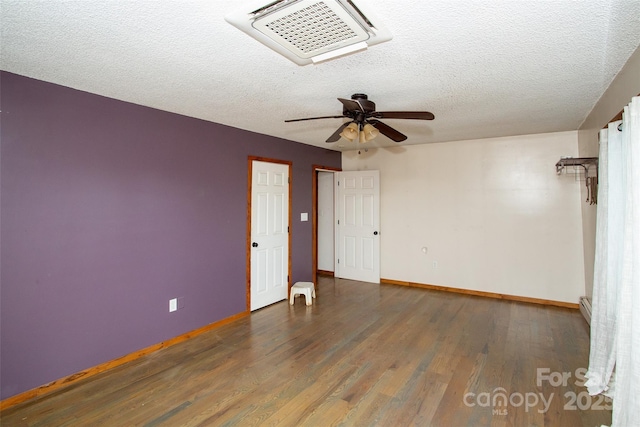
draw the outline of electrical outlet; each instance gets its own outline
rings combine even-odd
[[[432,264],[434,269],[437,269],[438,267],[438,261],[436,260],[434,260]]]
[[[169,312],[173,312],[177,310],[178,308],[178,299],[176,298],[174,298],[169,300]]]

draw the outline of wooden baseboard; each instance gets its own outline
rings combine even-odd
[[[317,270],[317,274],[320,275],[328,276],[330,277],[334,277],[334,272],[332,271],[321,270]]]
[[[249,315],[250,311],[245,311],[178,336],[107,362],[54,381],[44,385],[5,399],[0,402],[0,411],[7,409],[18,404],[39,396],[49,393],[72,384],[80,380],[87,378],[137,359],[161,349],[166,348],[187,340],[201,334]]]
[[[404,286],[414,287],[440,291],[450,292],[484,297],[529,303],[575,309],[579,309],[579,304],[535,298],[525,297],[510,295],[488,292],[471,290],[426,284],[422,284],[418,283],[388,279],[381,279],[381,283]]]

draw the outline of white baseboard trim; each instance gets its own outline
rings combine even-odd
[[[581,313],[582,313],[586,320],[589,325],[591,324],[591,315],[592,309],[591,302],[590,298],[586,297],[581,297],[579,303],[579,308]]]

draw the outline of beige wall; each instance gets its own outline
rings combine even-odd
[[[581,157],[598,157],[598,132],[628,104],[633,96],[640,94],[640,46],[633,54],[597,103],[580,128],[578,135],[579,145],[579,153]],[[584,254],[586,296],[592,296],[595,241],[596,207],[586,204],[582,204],[582,211]],[[586,186],[582,196],[586,200]]]
[[[578,156],[578,132],[568,132],[409,146],[343,153],[343,170],[379,169],[381,176],[381,277],[388,279],[576,303],[584,291],[584,277],[580,182],[567,175],[556,176],[554,165],[562,156]]]

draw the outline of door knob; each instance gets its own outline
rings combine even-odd
[[[378,231],[374,231],[373,235],[374,233],[374,235],[378,235]]]
[[[258,247],[258,243],[257,242],[253,242],[252,245],[252,247]]]

